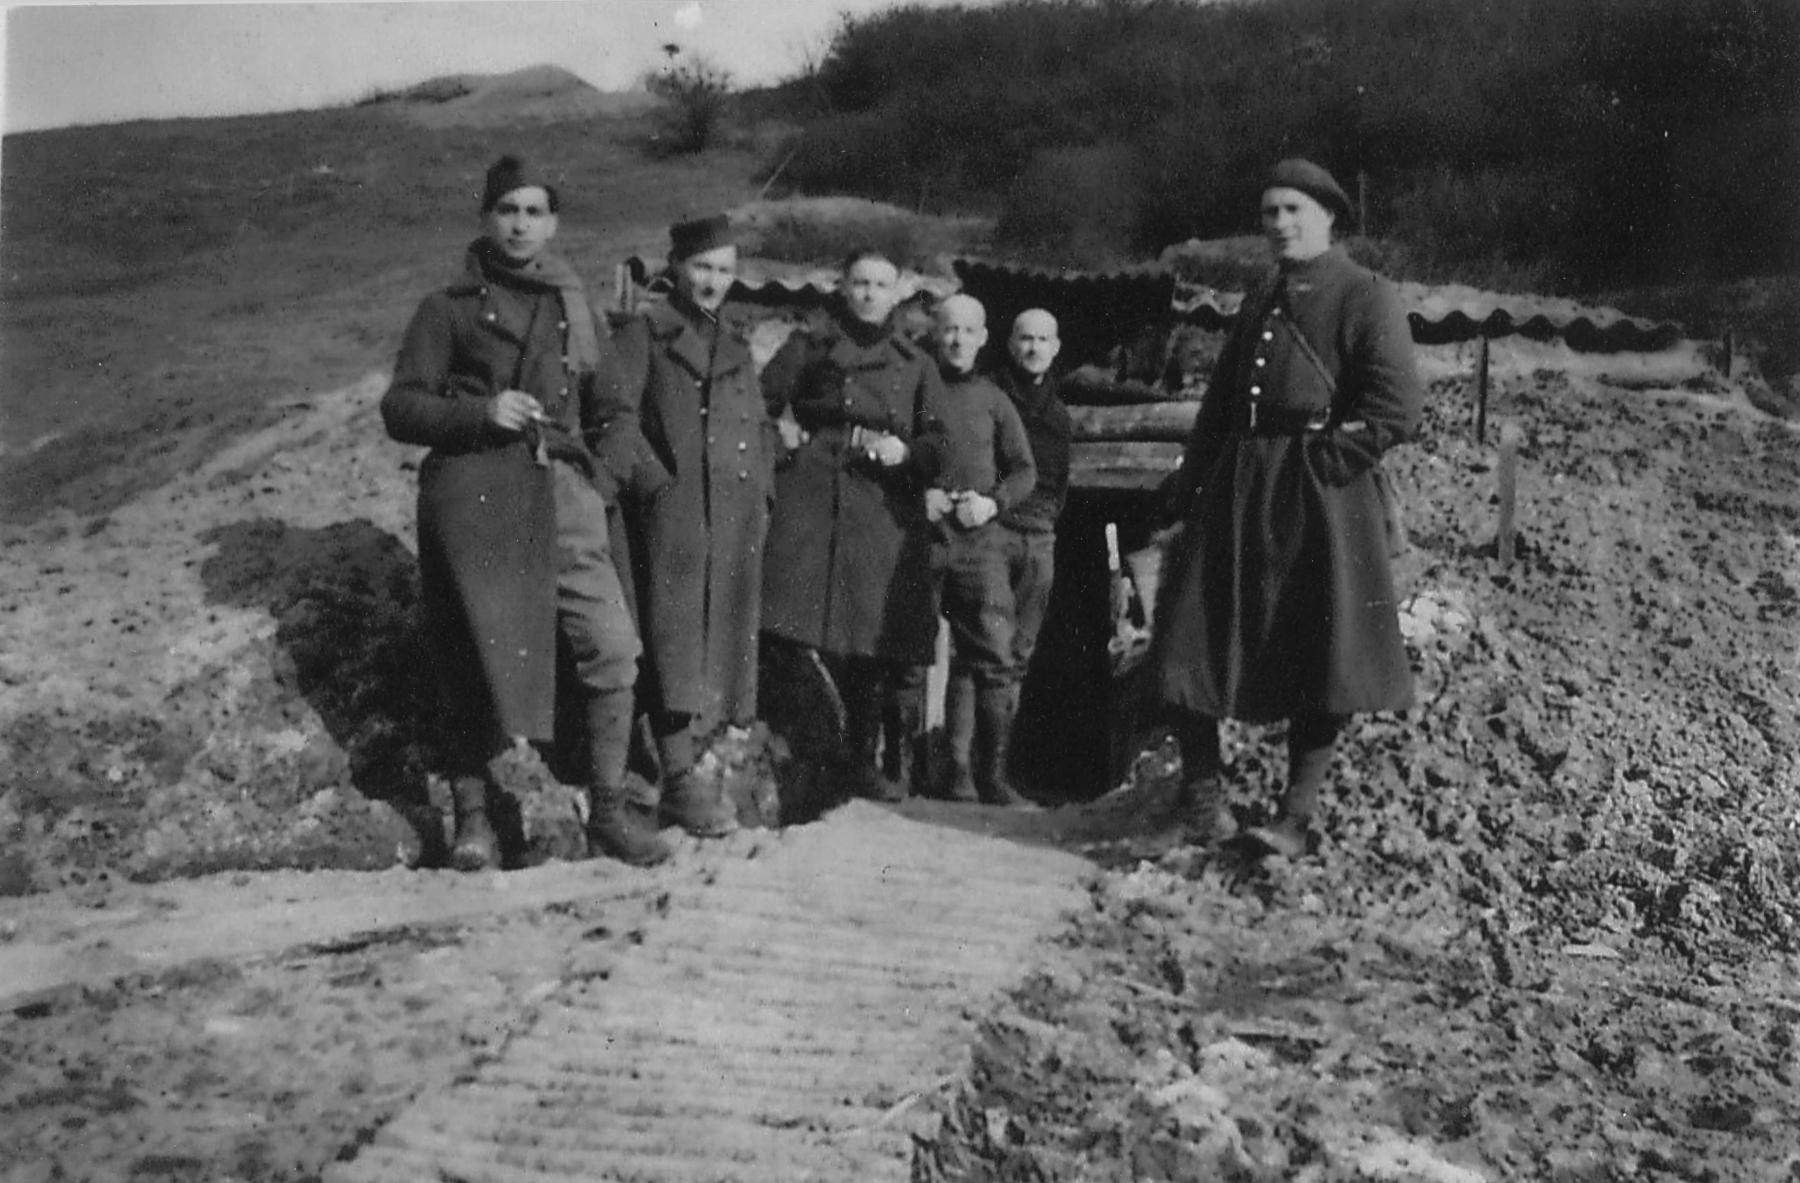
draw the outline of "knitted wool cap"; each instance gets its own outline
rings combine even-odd
[[[1288,188],[1303,192],[1336,214],[1340,228],[1354,221],[1354,210],[1349,197],[1327,170],[1307,160],[1296,157],[1282,160],[1273,167],[1265,181],[1264,188]]]
[[[722,213],[703,218],[679,222],[670,227],[670,261],[679,261],[707,251],[735,244],[728,217]]]
[[[487,169],[481,208],[483,214],[490,212],[503,196],[517,189],[528,187],[539,187],[545,189],[550,210],[554,212],[558,209],[559,201],[556,190],[549,182],[548,178],[530,166],[519,156],[509,154],[503,156]]]

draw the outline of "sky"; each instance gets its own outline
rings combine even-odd
[[[706,55],[749,86],[788,77],[826,44],[842,13],[864,13],[890,6],[896,0],[490,0],[467,3],[420,0],[383,3],[4,4],[4,104],[0,125],[7,132],[140,118],[240,114],[327,106],[449,73],[500,73],[542,63],[561,65],[602,90],[625,89],[661,61],[666,41]]]

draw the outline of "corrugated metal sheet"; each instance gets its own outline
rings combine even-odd
[[[837,268],[817,267],[747,257],[740,260],[739,277],[729,296],[732,301],[767,307],[815,308],[826,305],[837,292],[839,274]],[[959,282],[951,277],[924,275],[908,270],[901,273],[899,288],[903,302],[924,298],[934,301],[959,290]],[[639,286],[654,291],[667,286],[663,261],[634,256],[626,261],[632,281]]]
[[[1147,324],[1176,322],[1219,331],[1234,321],[1244,294],[1178,282],[1170,269],[1154,265],[1102,273],[1055,271],[959,258],[954,265],[964,289],[985,303],[996,320],[1027,306],[1043,305],[1063,319],[1080,322],[1074,364],[1095,360],[1112,347],[1131,341]],[[1589,352],[1633,352],[1666,349],[1687,335],[1681,325],[1629,317],[1614,309],[1584,306],[1561,298],[1491,293],[1465,287],[1398,284],[1417,343],[1429,345],[1519,335],[1541,340],[1563,339],[1573,349]]]

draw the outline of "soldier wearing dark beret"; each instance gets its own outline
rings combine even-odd
[[[1182,756],[1186,821],[1197,840],[1215,842],[1235,829],[1222,776],[1217,718],[1224,716],[1254,723],[1287,721],[1288,781],[1273,821],[1249,833],[1266,848],[1290,857],[1305,852],[1340,730],[1353,713],[1403,710],[1411,703],[1412,675],[1399,628],[1390,553],[1388,488],[1379,464],[1385,450],[1415,438],[1423,397],[1407,322],[1392,284],[1350,261],[1333,232],[1351,218],[1351,203],[1328,171],[1308,161],[1289,158],[1272,168],[1261,195],[1261,225],[1277,259],[1275,269],[1247,296],[1216,368],[1172,486],[1171,515],[1177,524],[1150,662],[1161,696],[1175,717]]]

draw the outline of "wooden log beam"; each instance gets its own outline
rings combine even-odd
[[[1059,388],[1063,400],[1071,406],[1082,405],[1126,406],[1176,401],[1184,396],[1158,384],[1132,380],[1119,380],[1093,366],[1083,366],[1064,376]],[[1197,390],[1189,397],[1197,402],[1200,395]]]
[[[1074,442],[1141,441],[1186,442],[1200,405],[1192,402],[1161,402],[1123,406],[1073,406],[1069,407]]]
[[[1179,466],[1183,448],[1182,444],[1168,442],[1108,441],[1076,443],[1071,446],[1071,488],[1083,489],[1153,490]]]

